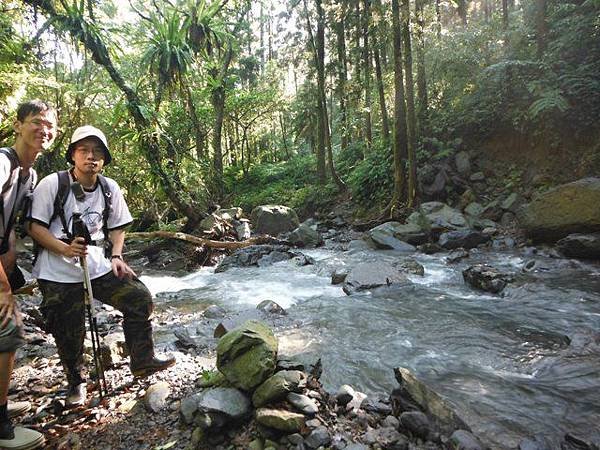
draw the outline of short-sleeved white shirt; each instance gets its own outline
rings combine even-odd
[[[85,191],[85,200],[78,201],[70,190],[64,205],[65,218],[70,232],[72,232],[72,217],[74,212],[79,212],[90,233],[92,240],[100,240],[104,239],[102,214],[105,206],[104,194],[99,182],[93,191]],[[64,231],[60,217],[55,217],[50,224],[51,217],[54,211],[54,203],[58,188],[58,173],[54,173],[42,179],[34,191],[30,219],[47,227],[54,236],[59,239],[69,239]],[[78,258],[70,258],[42,249],[38,257],[32,273],[35,278],[63,283],[82,282],[83,274]],[[126,204],[118,184],[112,179],[105,177],[107,183],[111,193],[111,208],[108,220],[108,230],[123,228],[132,222],[132,217]],[[104,247],[89,245],[88,250],[87,262],[91,280],[100,277],[112,270],[111,261],[104,256]],[[71,184],[75,180],[70,176]]]
[[[18,210],[21,206],[23,200],[30,191],[32,184],[32,179],[34,184],[36,179],[36,174],[34,169],[30,168],[26,176],[19,178],[21,171],[18,167],[11,171],[11,163],[9,157],[4,153],[0,152],[0,189],[10,178],[11,180],[8,188],[3,196],[4,210],[0,219],[0,243],[4,239],[8,239],[8,236],[5,236],[5,231],[10,222],[14,221]]]

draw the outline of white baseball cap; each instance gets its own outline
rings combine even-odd
[[[72,153],[74,149],[76,143],[86,138],[91,137],[95,137],[100,140],[104,148],[105,155],[105,159],[104,166],[108,165],[112,159],[111,155],[109,151],[106,137],[102,131],[95,127],[90,125],[85,125],[77,128],[74,132],[67,150],[66,158],[69,163],[74,164],[72,157]]]

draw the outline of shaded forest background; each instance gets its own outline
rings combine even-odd
[[[529,196],[560,182],[600,173],[600,0],[412,0],[265,0],[252,2],[237,0],[129,0],[2,0],[0,10],[0,144],[11,144],[15,105],[36,96],[59,106],[61,132],[52,151],[41,158],[38,168],[42,175],[65,167],[64,152],[73,129],[88,122],[106,131],[116,163],[105,170],[123,186],[133,215],[155,227],[192,229],[217,204],[242,206],[247,213],[258,204],[277,203],[294,207],[304,216],[350,200],[358,216],[386,216],[430,198],[427,192],[436,172],[464,150],[500,191],[526,190]],[[461,192],[447,185],[442,200],[456,201]]]

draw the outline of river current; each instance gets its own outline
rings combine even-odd
[[[521,439],[540,433],[557,443],[566,432],[593,442],[600,441],[600,265],[516,251],[506,252],[490,251],[472,252],[471,257],[456,264],[446,264],[444,253],[429,256],[421,254],[410,255],[425,267],[425,276],[410,275],[411,285],[383,288],[347,296],[340,286],[331,286],[331,274],[335,268],[346,267],[365,261],[405,259],[407,255],[390,251],[376,251],[363,248],[347,252],[316,249],[303,252],[315,259],[315,264],[299,267],[291,260],[264,267],[237,268],[218,274],[208,267],[182,277],[146,275],[141,278],[157,296],[157,306],[188,317],[190,324],[208,305],[217,304],[229,312],[248,310],[267,298],[287,309],[292,326],[277,330],[281,352],[310,362],[322,357],[323,369],[322,382],[329,391],[336,391],[341,384],[348,384],[368,394],[386,394],[398,385],[392,372],[395,367],[407,367],[437,392],[443,395],[482,439],[494,448],[516,448]],[[500,296],[474,290],[462,281],[462,269],[479,262],[485,262],[503,271],[515,274],[515,279]]]

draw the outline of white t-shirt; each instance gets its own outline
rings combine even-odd
[[[16,214],[21,205],[24,198],[30,191],[33,179],[34,184],[37,177],[34,169],[30,168],[27,174],[19,180],[19,176],[21,173],[19,166],[11,172],[11,163],[9,157],[4,153],[0,151],[0,188],[5,184],[7,180],[11,179],[10,186],[3,195],[4,209],[0,222],[0,242],[9,237],[4,235],[9,222],[14,221]]]
[[[70,232],[72,232],[72,216],[74,212],[79,212],[90,233],[92,240],[100,240],[104,239],[102,214],[105,206],[104,194],[98,182],[93,191],[86,192],[84,201],[78,201],[70,189],[64,207],[65,218]],[[32,207],[30,216],[31,220],[46,226],[53,235],[59,239],[68,239],[59,216],[49,223],[54,210],[54,203],[58,188],[58,174],[54,173],[42,179],[34,191]],[[31,275],[39,279],[66,283],[83,282],[83,273],[78,258],[68,258],[42,248]],[[108,220],[108,230],[123,228],[132,222],[132,217],[126,204],[118,184],[112,179],[105,177],[111,193],[111,208]],[[88,245],[87,263],[91,280],[102,276],[112,270],[111,261],[104,256],[104,247]],[[71,183],[74,181],[70,175]]]

